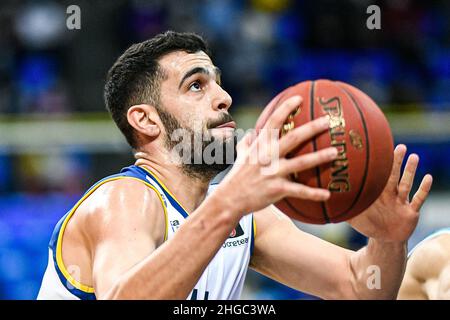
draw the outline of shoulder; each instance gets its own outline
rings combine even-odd
[[[158,192],[141,181],[129,178],[123,178],[108,182],[98,187],[80,206],[77,210],[77,219],[89,238],[93,241],[97,242],[100,238],[115,234],[119,234],[131,230],[137,230],[144,229],[154,234],[156,238],[164,238],[165,224],[165,215],[164,206]]]

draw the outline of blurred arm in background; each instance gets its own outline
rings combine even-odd
[[[441,299],[450,300],[450,234],[443,234],[438,237],[428,240],[423,243],[415,250],[408,260],[405,275],[399,292],[398,299],[430,300]]]

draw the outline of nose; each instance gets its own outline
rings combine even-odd
[[[227,111],[230,107],[232,103],[232,99],[230,95],[219,85],[215,84],[216,89],[215,92],[215,97],[212,105],[214,110],[223,111]]]

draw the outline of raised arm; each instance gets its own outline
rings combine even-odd
[[[402,274],[402,265],[404,257],[404,246],[380,246],[375,242],[370,241],[367,246],[356,252],[337,246],[305,232],[296,227],[288,217],[273,207],[269,207],[255,214],[258,233],[256,239],[254,253],[251,262],[251,267],[261,273],[292,288],[326,299],[391,299],[395,297]],[[373,269],[374,264],[380,271],[380,285],[378,289],[372,279],[378,270]],[[400,268],[395,267],[400,263]]]
[[[334,299],[394,299],[397,295],[406,265],[406,244],[417,223],[420,209],[427,197],[431,187],[432,179],[427,174],[411,202],[409,196],[418,162],[417,154],[410,156],[405,167],[404,174],[400,175],[401,165],[406,152],[406,147],[401,145],[395,149],[393,169],[388,184],[378,200],[369,209],[349,222],[353,227],[370,238],[367,245],[356,253],[331,244],[298,230],[289,219],[275,209],[267,208],[255,214],[258,233],[256,237],[254,257],[250,263],[254,269],[289,286],[323,298]]]
[[[352,297],[353,292],[351,287],[349,258],[352,252],[332,244],[312,235],[302,231],[286,216],[278,210],[271,206],[254,214],[257,230],[254,252],[250,264],[251,268],[265,275],[294,289],[326,299],[334,299],[348,297]]]

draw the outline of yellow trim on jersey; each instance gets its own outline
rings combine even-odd
[[[256,220],[254,215],[254,213],[252,217],[253,223],[253,237],[254,241],[256,237],[256,230],[257,232],[256,224]]]
[[[164,241],[166,241],[168,236],[168,216],[167,209],[160,193],[154,186],[149,183],[142,180],[134,177],[124,176],[119,176],[102,181],[96,185],[79,200],[76,204],[71,210],[65,219],[60,229],[57,241],[56,248],[56,261],[57,265],[68,282],[74,287],[84,292],[89,293],[94,293],[94,288],[86,285],[82,284],[73,278],[67,270],[62,258],[62,240],[64,232],[68,222],[75,212],[76,210],[82,203],[85,200],[96,190],[102,185],[107,182],[126,178],[130,179],[134,179],[143,183],[154,191],[158,196],[162,205],[165,217],[165,230]]]
[[[176,201],[185,212],[189,215],[189,213],[183,206],[170,191],[165,185],[153,172],[146,168],[142,166],[138,166],[143,169],[154,178],[167,193]]]

